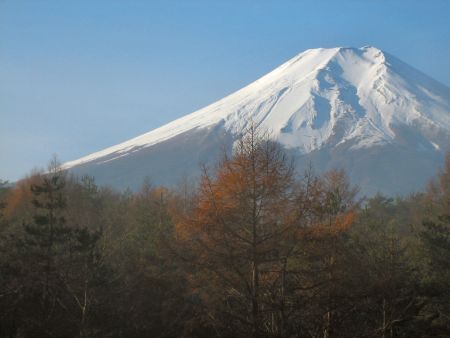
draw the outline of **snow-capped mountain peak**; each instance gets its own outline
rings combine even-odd
[[[438,150],[449,149],[450,121],[450,89],[394,57],[374,47],[368,46],[360,48],[347,48],[311,49],[299,54],[261,78],[230,95],[206,107],[133,139],[66,164],[67,169],[85,164],[115,161],[132,153],[195,131],[216,129],[231,135],[236,135],[251,121],[271,131],[272,135],[287,148],[304,155],[327,149],[345,147],[350,150],[358,150],[394,144],[409,148]]]

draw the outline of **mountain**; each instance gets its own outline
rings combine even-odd
[[[261,78],[238,91],[206,107],[133,139],[65,164],[66,168],[78,175],[93,175],[99,184],[106,184],[119,188],[138,189],[144,178],[149,176],[155,183],[169,185],[177,182],[182,176],[195,177],[200,173],[199,164],[213,162],[224,147],[230,149],[240,131],[250,122],[270,131],[273,138],[280,142],[295,158],[300,171],[311,161],[317,172],[339,167],[345,169],[354,184],[358,184],[363,193],[370,195],[379,191],[389,195],[404,194],[422,188],[427,180],[436,173],[446,152],[450,150],[450,89],[393,56],[371,46],[359,48],[310,49],[296,56]]]

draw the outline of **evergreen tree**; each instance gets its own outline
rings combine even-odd
[[[428,333],[432,333],[436,336],[443,337],[450,335],[450,237],[450,215],[439,215],[435,221],[427,220],[423,222],[423,230],[420,234],[424,264],[423,277],[423,281],[426,292],[431,304],[427,307],[424,318],[427,322]]]
[[[9,263],[2,267],[8,270],[9,278],[6,284],[9,289],[14,288],[16,298],[10,310],[14,312],[16,334],[28,337],[67,336],[86,336],[87,319],[92,301],[93,284],[105,277],[99,274],[100,263],[96,245],[101,233],[90,231],[84,227],[66,222],[65,213],[67,205],[66,175],[54,160],[46,173],[40,175],[38,180],[30,186],[34,211],[33,222],[24,225],[21,233],[13,234],[8,256]]]

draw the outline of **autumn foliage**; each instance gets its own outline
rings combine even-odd
[[[363,200],[344,172],[336,169],[319,175],[309,168],[300,173],[295,171],[293,162],[280,145],[272,141],[267,133],[252,125],[240,137],[231,153],[226,153],[214,167],[204,167],[199,183],[184,179],[174,188],[159,187],[146,180],[138,192],[120,192],[97,186],[92,177],[72,178],[53,161],[50,171],[34,174],[11,187],[0,181],[0,337],[364,337],[448,337],[450,333],[450,212],[450,155],[444,168],[422,193],[395,199],[379,195]]]
[[[205,167],[199,189],[199,195],[194,217],[184,219],[176,226],[179,238],[190,256],[193,272],[190,281],[201,297],[206,300],[205,315],[208,319],[221,318],[213,325],[224,330],[234,326],[237,333],[245,327],[247,336],[275,335],[282,336],[291,330],[289,326],[295,311],[293,300],[297,295],[293,290],[304,287],[297,277],[298,272],[291,268],[302,258],[303,240],[313,237],[317,239],[338,235],[349,230],[355,219],[354,209],[356,205],[353,200],[357,191],[350,189],[343,172],[329,172],[321,182],[309,175],[302,182],[296,179],[292,164],[281,147],[252,126],[240,141],[232,158],[225,156],[212,176]],[[227,318],[227,328],[219,327],[224,323],[222,318]],[[221,306],[225,302],[226,308]],[[209,297],[214,293],[214,298]]]

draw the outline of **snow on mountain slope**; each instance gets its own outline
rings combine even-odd
[[[208,132],[209,140],[219,133],[235,136],[251,121],[271,131],[274,138],[297,154],[304,155],[332,149],[345,148],[345,154],[378,147],[394,146],[418,152],[418,156],[425,151],[442,152],[450,149],[450,89],[392,56],[373,47],[358,48],[311,49],[303,52],[248,86],[204,108],[128,141],[65,164],[66,168],[74,169],[83,167],[82,172],[99,171],[92,167],[101,165],[107,171],[107,163],[121,160],[121,164],[137,152],[143,154],[145,150],[169,141]],[[146,159],[140,159],[141,166]],[[131,162],[125,166],[133,167]]]

